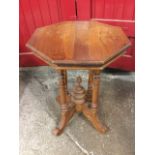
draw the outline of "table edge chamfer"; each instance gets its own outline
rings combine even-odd
[[[52,67],[56,68],[57,69],[97,69],[101,70],[114,61],[125,53],[127,48],[128,48],[132,45],[131,44],[129,40],[128,44],[127,44],[119,50],[120,51],[115,52],[115,54],[111,56],[107,59],[103,61],[92,61],[94,60],[89,61],[85,62],[87,61],[81,61],[77,60],[79,61],[67,60],[53,60],[51,59],[47,56],[38,50],[33,47],[29,44],[26,44],[26,47],[30,49],[34,55],[42,60]]]

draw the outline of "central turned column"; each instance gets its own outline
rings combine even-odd
[[[83,110],[83,106],[85,103],[85,93],[86,95],[85,91],[86,92],[84,88],[81,84],[82,80],[80,76],[78,76],[75,83],[74,89],[72,93],[71,101],[76,105],[76,112],[82,112]]]

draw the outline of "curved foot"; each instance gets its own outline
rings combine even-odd
[[[53,134],[53,135],[57,136],[61,134],[63,130],[59,129],[60,128],[55,128],[55,130],[54,128],[52,132]]]
[[[68,122],[69,122],[73,115],[75,111],[75,110],[74,106],[71,110],[61,114],[61,117],[58,127],[56,127],[52,132],[55,136],[56,134],[56,136],[61,134],[66,126]]]
[[[84,106],[83,111],[83,113],[92,124],[100,133],[104,133],[109,129],[104,125],[102,125],[96,114],[95,114],[86,106]]]

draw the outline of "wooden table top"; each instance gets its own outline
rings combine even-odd
[[[94,67],[101,67],[101,68],[112,61],[123,53],[130,45],[130,41],[120,27],[101,23],[94,21],[66,21],[68,22],[63,22],[46,26],[39,28],[35,31],[26,45],[34,54],[52,66],[64,68],[66,67],[70,68],[71,67],[85,67],[89,66]]]

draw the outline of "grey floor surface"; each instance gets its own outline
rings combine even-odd
[[[91,125],[88,120],[84,118],[82,114],[76,114],[68,125],[63,134],[58,137],[52,135],[51,131],[57,124],[60,112],[59,107],[55,99],[58,89],[58,75],[55,71],[48,67],[36,67],[32,68],[20,68],[20,131],[20,155],[134,155],[134,73],[110,71],[106,70],[101,75],[100,95],[99,100],[100,103],[99,108],[99,117],[101,122],[105,122],[110,129],[107,133],[103,135],[97,132]],[[71,90],[76,76],[81,75],[83,80],[83,84],[86,89],[87,85],[87,80],[88,76],[86,71],[69,71],[69,89]]]

